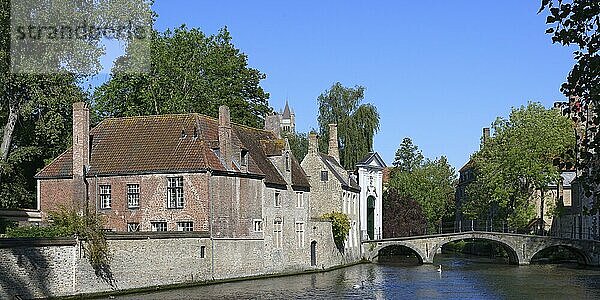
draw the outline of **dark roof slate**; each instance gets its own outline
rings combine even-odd
[[[323,153],[319,153],[319,156],[324,163],[333,174],[336,179],[341,183],[342,187],[350,189],[354,191],[360,191],[360,187],[354,178],[338,163],[336,159]]]

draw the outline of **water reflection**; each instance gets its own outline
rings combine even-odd
[[[301,299],[393,299],[537,299],[541,298],[562,299],[600,299],[600,269],[580,268],[576,265],[544,265],[518,266],[500,264],[492,259],[476,259],[465,257],[442,255],[436,255],[435,265],[407,265],[403,263],[395,263],[365,264],[323,273],[219,284],[145,294],[116,297],[120,299],[280,299],[286,298]],[[442,264],[443,272],[439,273],[436,267]]]

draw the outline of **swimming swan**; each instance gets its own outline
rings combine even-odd
[[[360,289],[364,288],[364,281],[361,280],[361,284],[360,285],[358,284],[353,285],[354,290],[355,289],[359,289],[360,287]]]

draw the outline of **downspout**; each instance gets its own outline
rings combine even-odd
[[[95,209],[94,213],[96,214],[98,211],[98,177],[96,173],[95,178]]]
[[[208,200],[210,213],[209,218],[209,224],[211,248],[211,276],[213,280],[215,279],[214,274],[214,257],[215,251],[213,233],[213,202],[211,201],[212,197],[211,190],[211,185],[212,171],[209,167],[208,172]]]

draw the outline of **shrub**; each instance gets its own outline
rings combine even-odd
[[[348,216],[345,214],[337,212],[332,212],[323,215],[322,217],[327,220],[331,221],[334,240],[337,247],[342,252],[344,248],[344,243],[349,233],[351,226]]]

